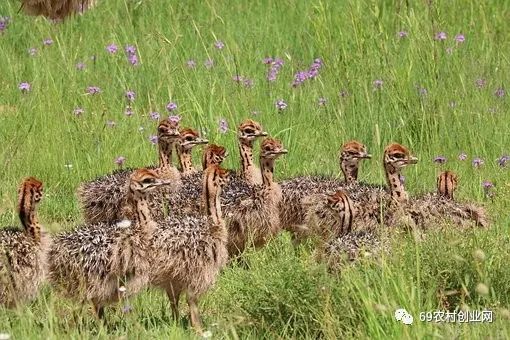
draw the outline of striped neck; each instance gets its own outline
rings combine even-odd
[[[206,214],[211,217],[214,223],[219,224],[223,222],[220,200],[221,188],[216,180],[217,173],[213,171],[204,171],[203,188],[203,193],[202,200],[204,204]]]
[[[178,157],[180,166],[180,170],[182,174],[186,175],[191,173],[195,171],[194,170],[192,163],[192,149],[190,148],[184,148],[180,145],[178,144],[176,148],[177,150]]]
[[[241,163],[241,176],[249,183],[253,185],[255,180],[253,177],[254,166],[253,161],[253,142],[242,139],[240,139],[239,144]]]
[[[264,187],[269,187],[273,184],[274,172],[274,159],[266,159],[261,157],[260,160],[260,165],[262,177],[262,182]]]
[[[347,160],[342,158],[341,158],[340,162],[340,166],[346,183],[353,183],[357,182],[358,174],[359,164],[358,160],[354,159]]]
[[[172,163],[172,161],[173,149],[176,143],[174,142],[168,142],[161,140],[164,138],[159,138],[158,149],[159,147],[159,166],[160,170],[169,170],[174,167]]]
[[[155,223],[152,217],[147,199],[147,195],[141,192],[135,191],[129,188],[129,193],[128,200],[132,209],[135,222],[135,228],[141,232],[145,232],[149,234],[153,232],[153,226]]]
[[[387,182],[391,195],[391,196],[395,202],[400,203],[407,201],[408,195],[405,189],[403,184],[400,179],[400,174],[399,170],[392,165],[386,162],[385,166],[385,170]]]
[[[19,210],[19,217],[22,224],[24,228],[26,233],[27,233],[34,239],[36,243],[40,243],[41,239],[41,227],[38,221],[36,212],[36,208],[35,203],[31,203],[31,198],[25,195],[20,203]]]

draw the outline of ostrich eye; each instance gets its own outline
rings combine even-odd
[[[184,139],[187,141],[192,141],[194,138],[192,136],[188,136]]]
[[[393,154],[393,157],[398,159],[402,159],[406,157],[405,156],[403,153],[397,153]]]
[[[163,127],[159,127],[161,128],[158,128],[159,133],[165,133],[166,131],[167,130]]]
[[[145,178],[142,182],[142,183],[147,184],[154,183],[154,178]]]
[[[247,134],[253,134],[255,131],[251,128],[247,128],[243,130],[245,131],[244,132]]]

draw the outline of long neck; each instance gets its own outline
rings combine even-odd
[[[130,187],[129,191],[129,195],[128,199],[132,209],[133,213],[133,217],[136,223],[135,228],[137,228],[140,232],[148,234],[152,233],[155,223],[150,212],[149,206],[146,194],[135,191],[133,191]]]
[[[194,169],[192,163],[192,149],[190,148],[185,148],[181,147],[178,143],[176,150],[177,148],[177,152],[180,166],[180,170],[182,174],[188,174],[194,171]]]
[[[222,213],[221,209],[220,198],[221,188],[215,180],[216,174],[214,173],[210,173],[204,177],[203,187],[203,191],[202,200],[203,200],[206,214],[211,217],[214,223],[217,224],[223,223]]]
[[[274,164],[274,159],[266,159],[262,157],[260,159],[260,165],[262,177],[263,186],[265,187],[269,187],[273,184]]]
[[[387,181],[388,186],[390,190],[391,196],[395,201],[399,203],[407,201],[408,195],[405,189],[403,184],[400,180],[400,174],[399,170],[394,167],[393,165],[389,164],[385,164],[385,170]]]
[[[159,168],[162,170],[167,170],[173,167],[172,160],[173,149],[176,143],[172,142],[163,141],[162,138],[159,138],[159,144],[158,142],[159,152]]]
[[[359,164],[357,160],[345,160],[341,159],[340,162],[340,166],[346,183],[353,183],[357,182]]]
[[[239,143],[240,148],[241,168],[241,175],[247,182],[251,183],[253,182],[252,173],[254,169],[253,156],[253,141],[240,140]]]
[[[41,227],[38,221],[36,211],[36,206],[30,202],[30,198],[25,196],[20,203],[19,212],[19,217],[22,224],[26,232],[39,244],[41,240]]]

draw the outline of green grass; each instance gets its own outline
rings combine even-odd
[[[479,202],[487,207],[493,222],[490,230],[433,232],[418,242],[409,234],[392,233],[393,247],[390,255],[356,264],[335,277],[313,261],[311,244],[294,250],[286,234],[261,251],[245,254],[250,269],[227,267],[213,290],[202,299],[201,305],[207,328],[220,338],[504,338],[509,336],[508,310],[510,306],[509,231],[510,178],[508,168],[500,168],[495,159],[510,152],[509,95],[499,98],[494,92],[509,85],[508,2],[424,1],[207,1],[200,5],[168,0],[135,1],[121,0],[101,1],[97,8],[58,25],[17,13],[18,1],[1,1],[0,16],[10,16],[12,22],[0,37],[0,224],[18,224],[15,210],[16,188],[24,176],[32,175],[44,181],[46,194],[40,210],[40,218],[51,232],[69,228],[81,218],[74,192],[80,182],[114,170],[116,156],[126,156],[128,166],[143,166],[156,162],[156,149],[148,141],[157,123],[147,116],[152,110],[164,114],[166,102],[176,101],[183,125],[202,129],[210,140],[227,147],[232,155],[225,165],[232,168],[238,166],[235,126],[253,112],[270,134],[281,139],[290,152],[276,165],[278,179],[305,173],[338,174],[337,153],[341,143],[354,138],[365,143],[375,159],[362,165],[360,179],[379,183],[385,179],[379,161],[384,146],[393,140],[405,144],[420,158],[419,164],[405,170],[407,189],[413,194],[433,190],[438,171],[448,168],[460,174],[459,200]],[[36,302],[15,311],[0,310],[0,333],[10,333],[14,339],[45,338],[174,338],[193,337],[184,320],[182,325],[173,325],[165,295],[153,290],[131,299],[132,313],[109,309],[109,327],[98,327],[86,307],[59,298],[47,287]],[[496,314],[494,324],[440,324],[419,322],[418,313],[446,307],[454,308],[466,305],[475,310],[490,309]],[[317,56],[325,62],[319,77],[293,89],[290,85],[296,71],[307,69]],[[267,66],[261,62],[268,55],[285,60],[276,82],[266,82]],[[409,327],[395,321],[392,314],[400,306],[413,313],[415,322]],[[129,44],[137,46],[140,66],[131,67],[122,48]],[[131,118],[124,115],[127,103],[123,93],[130,88],[137,93]],[[254,80],[254,88],[245,88],[231,80],[236,73]],[[493,199],[486,199],[481,183],[488,179],[495,184]],[[225,118],[231,127],[227,134],[218,133],[218,120]],[[85,95],[87,86],[100,86],[102,93],[95,96]],[[112,42],[120,46],[117,55],[109,55],[104,48]],[[17,87],[20,82],[31,82],[32,90],[24,95]],[[475,291],[479,282],[489,286],[489,295],[480,295]],[[274,102],[282,97],[289,107],[280,114]],[[441,166],[431,162],[436,155],[446,155],[448,162]],[[476,260],[472,253],[480,248],[486,255],[484,261]],[[477,156],[486,162],[477,170],[470,163]],[[439,31],[447,31],[447,41],[433,40]],[[460,32],[466,36],[464,43],[455,43],[454,36]],[[202,63],[210,57],[215,65],[207,70]],[[382,89],[374,90],[373,80],[383,80]],[[224,50],[214,48],[216,39],[225,42]],[[197,61],[195,70],[185,66],[188,59]],[[55,44],[43,47],[42,41],[50,36]],[[82,60],[87,68],[80,72],[74,65]],[[74,108],[82,107],[86,112],[76,118]],[[107,119],[117,122],[115,129],[105,126]],[[456,159],[462,151],[469,156],[465,162]],[[487,84],[478,89],[475,81],[484,78]],[[405,39],[396,36],[402,29],[410,34]],[[37,56],[28,56],[31,46],[38,49]],[[328,98],[325,106],[317,105],[319,97]],[[464,291],[444,298],[445,291]],[[343,89],[349,96],[338,96]]]

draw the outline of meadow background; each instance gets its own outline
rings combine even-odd
[[[510,253],[509,249],[510,159],[502,157],[510,154],[510,117],[508,112],[510,1],[224,1],[185,2],[162,0],[141,1],[117,0],[100,1],[97,7],[60,25],[18,13],[19,1],[0,1],[0,225],[19,225],[15,210],[17,186],[24,176],[32,175],[45,182],[45,197],[39,211],[41,221],[52,232],[70,228],[81,220],[75,193],[78,183],[115,170],[118,157],[125,157],[125,166],[153,165],[157,159],[154,139],[157,112],[162,117],[168,116],[167,103],[178,106],[170,113],[182,116],[182,125],[199,129],[210,141],[226,146],[231,152],[226,167],[238,167],[236,127],[247,116],[261,122],[270,135],[281,139],[290,152],[276,164],[277,179],[307,173],[339,174],[337,158],[340,144],[354,138],[364,142],[375,157],[361,166],[360,179],[377,183],[385,180],[380,162],[384,146],[393,140],[407,145],[421,162],[405,170],[406,186],[412,194],[435,190],[435,176],[445,168],[460,174],[459,200],[479,202],[488,208],[493,223],[489,230],[448,230],[428,233],[424,240],[392,229],[392,253],[375,259],[367,258],[335,275],[328,274],[324,267],[315,263],[311,243],[294,248],[285,233],[263,250],[244,255],[250,268],[227,267],[214,289],[201,300],[204,322],[215,338],[482,338],[501,339],[510,337]],[[0,333],[10,334],[12,339],[111,338],[193,338],[185,320],[178,326],[171,321],[166,295],[152,290],[108,310],[109,326],[98,326],[88,308],[59,298],[46,288],[36,302],[14,311],[0,310]],[[491,324],[442,324],[419,322],[418,313],[443,309],[493,309],[496,320]],[[316,76],[292,87],[297,72],[309,70],[317,57],[322,61]],[[400,306],[413,314],[415,321],[410,327],[394,321],[393,313]],[[136,93],[133,102],[126,95],[127,90]],[[447,159],[443,164],[434,161],[439,155]]]

